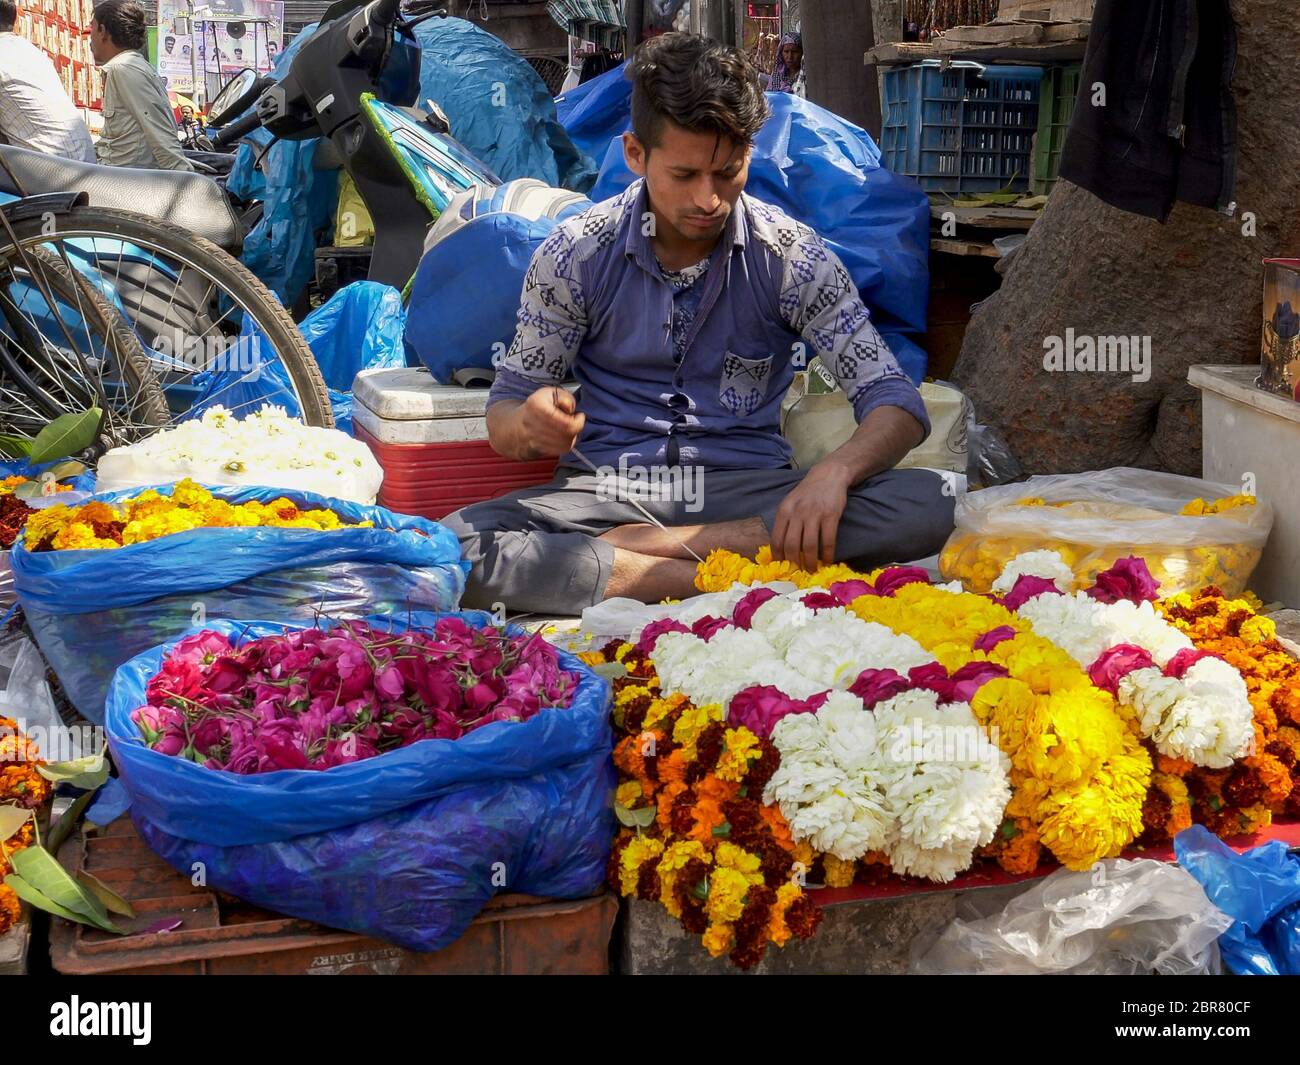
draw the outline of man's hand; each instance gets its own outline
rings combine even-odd
[[[814,571],[820,563],[829,565],[834,561],[838,526],[847,504],[848,491],[852,483],[851,471],[839,464],[824,460],[811,468],[800,482],[784,499],[777,510],[771,537],[772,552],[775,559],[796,562],[803,570]]]
[[[571,393],[560,387],[548,386],[536,390],[524,401],[502,401],[489,408],[487,417],[490,442],[495,450],[507,457],[523,461],[531,461],[545,457],[560,457],[572,450],[585,423],[585,415],[577,412],[576,401]]]

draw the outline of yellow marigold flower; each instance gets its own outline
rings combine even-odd
[[[748,769],[749,762],[761,755],[760,743],[758,737],[745,727],[726,730],[724,734],[724,750],[719,759],[714,775],[725,781],[741,782]]]
[[[177,483],[173,488],[171,498],[174,503],[183,506],[191,506],[211,501],[213,497],[208,490],[191,479],[187,478]]]
[[[839,888],[850,886],[854,880],[856,868],[856,862],[842,860],[828,853],[823,856],[825,872],[825,882],[828,887]]]
[[[1256,616],[1249,619],[1242,624],[1240,630],[1240,637],[1249,644],[1261,643],[1275,639],[1277,633],[1276,624],[1270,617]]]
[[[615,661],[622,662],[629,652],[634,649],[634,645],[629,643],[624,643],[615,649],[614,656]]]
[[[674,742],[687,749],[692,760],[695,756],[695,743],[701,731],[712,721],[721,721],[723,717],[722,705],[714,703],[701,706],[690,706],[683,710],[675,723],[672,738]]]
[[[714,862],[717,867],[731,869],[744,875],[752,883],[762,883],[761,860],[759,856],[745,850],[734,843],[725,840],[720,842],[714,854]]]
[[[615,697],[615,705],[619,707],[625,707],[635,700],[644,696],[653,696],[651,689],[640,684],[624,686]],[[653,727],[646,723],[645,728]]]
[[[702,943],[712,957],[720,957],[731,949],[734,939],[734,933],[731,925],[727,923],[712,923],[707,928],[702,938]]]
[[[793,902],[802,895],[802,889],[791,880],[777,889],[777,897],[770,914],[767,935],[768,939],[779,947],[788,942],[792,935],[785,921],[785,916]]]
[[[629,808],[633,807],[643,794],[641,786],[637,781],[626,781],[618,786],[615,797],[617,804]]]
[[[711,921],[717,923],[731,923],[738,919],[743,911],[745,898],[750,886],[750,881],[745,874],[735,869],[715,866],[708,878],[708,895],[705,905],[705,911]]]
[[[575,656],[586,665],[595,666],[605,664],[606,660],[604,654],[599,651],[580,651]]]
[[[645,836],[635,836],[621,852],[619,864],[620,890],[624,896],[633,896],[635,892],[640,868],[643,863],[658,856],[663,850],[663,842],[656,838]]]

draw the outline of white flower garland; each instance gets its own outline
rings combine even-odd
[[[815,713],[789,714],[779,722],[771,735],[782,761],[765,790],[763,802],[778,804],[795,838],[844,860],[854,860],[875,849],[887,852],[894,872],[947,882],[971,864],[976,849],[992,841],[1010,797],[1009,762],[976,719],[967,703],[940,704],[933,691],[908,690],[866,711],[858,697],[846,691],[864,669],[892,669],[901,674],[936,661],[917,641],[837,607],[814,611],[800,602],[807,590],[778,595],[754,610],[750,629],[722,628],[707,641],[690,633],[669,632],[658,636],[652,656],[662,690],[682,692],[699,706],[714,702],[727,706],[737,691],[767,684],[800,701],[829,690],[825,703]]]
[[[1058,645],[1086,670],[1108,649],[1124,643],[1144,648],[1159,668],[1135,669],[1121,680],[1117,693],[1121,703],[1137,710],[1142,734],[1152,739],[1160,753],[1211,768],[1224,768],[1253,752],[1253,712],[1241,673],[1220,659],[1204,658],[1193,664],[1180,679],[1163,675],[1162,669],[1181,651],[1194,649],[1194,643],[1157,613],[1152,603],[1121,600],[1107,605],[1080,592],[1059,595],[1047,592],[1027,600],[1016,612],[1041,636]],[[1047,556],[1061,557],[1055,552],[1035,552],[1014,558],[1003,573],[1050,577],[1057,567]]]

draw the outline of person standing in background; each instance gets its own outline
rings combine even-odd
[[[32,43],[14,32],[17,16],[16,0],[0,0],[0,138],[15,146],[83,162],[95,162],[95,151],[88,129],[69,97],[49,57]]]
[[[790,33],[783,36],[778,47],[775,70],[768,78],[767,91],[786,92],[806,98],[806,77],[802,62],[803,54],[801,35],[797,33]]]
[[[163,82],[141,53],[147,39],[143,9],[133,0],[103,0],[94,7],[89,32],[92,55],[104,73],[104,129],[97,148],[99,162],[106,165],[185,171],[194,170],[180,148],[175,121]]]

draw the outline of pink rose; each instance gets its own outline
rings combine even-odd
[[[706,616],[697,620],[691,627],[691,632],[706,642],[716,633],[720,630],[731,626],[731,619],[723,617]]]
[[[804,606],[814,611],[824,609],[840,608],[844,605],[839,598],[827,591],[815,591],[804,595],[800,601]]]
[[[874,583],[876,594],[883,596],[891,596],[902,586],[912,583],[930,583],[928,573],[920,567],[906,566],[895,566],[885,570],[879,575]]]
[[[1093,588],[1088,590],[1087,595],[1103,603],[1113,603],[1123,599],[1136,602],[1157,600],[1159,592],[1159,585],[1152,576],[1144,560],[1134,555],[1116,561],[1111,568],[1099,574]]]
[[[207,664],[213,661],[217,655],[231,651],[232,646],[228,638],[222,634],[209,629],[180,639],[167,657],[172,660],[181,663]]]
[[[653,650],[659,636],[668,632],[678,632],[685,633],[691,631],[683,624],[673,619],[666,618],[650,622],[642,631],[636,649],[644,655],[650,655]]]
[[[1004,597],[995,601],[1010,611],[1016,611],[1029,600],[1039,595],[1048,593],[1061,594],[1053,581],[1047,578],[1027,574],[1023,574],[1017,580],[1011,591]]]
[[[992,679],[1009,675],[1009,671],[1001,665],[985,661],[973,661],[965,664],[951,675],[952,693],[952,701],[970,702],[979,688]]]
[[[979,636],[974,643],[974,649],[987,653],[1003,641],[1015,637],[1016,631],[1012,626],[1004,625],[995,628]]]
[[[1131,644],[1119,644],[1104,651],[1088,668],[1089,675],[1094,684],[1114,695],[1123,677],[1134,670],[1153,667],[1154,663],[1150,653],[1144,648]]]
[[[866,709],[871,710],[879,703],[890,699],[904,691],[910,690],[914,685],[909,679],[891,669],[873,669],[869,668],[862,671],[848,690],[861,699]]]
[[[737,603],[733,611],[732,620],[737,627],[748,630],[752,627],[753,615],[760,606],[777,596],[776,592],[769,588],[760,587],[751,590]]]
[[[773,729],[780,720],[789,714],[814,712],[826,701],[827,693],[820,693],[802,701],[793,699],[773,686],[752,686],[737,693],[731,700],[727,714],[727,723],[747,728],[760,737],[770,738]]]
[[[939,702],[950,702],[959,701],[956,695],[954,682],[942,664],[937,661],[912,668],[908,673],[908,677],[914,687],[936,692]]]
[[[1186,648],[1177,652],[1167,663],[1163,671],[1166,676],[1182,679],[1189,668],[1197,662],[1204,658],[1215,658],[1219,656],[1207,651],[1198,650],[1193,648]]]
[[[854,579],[834,583],[828,588],[829,592],[837,598],[841,604],[847,606],[860,597],[870,595],[879,595],[879,592],[864,580]]]

